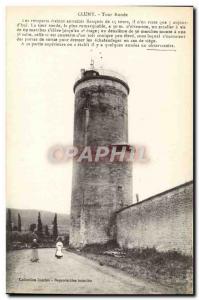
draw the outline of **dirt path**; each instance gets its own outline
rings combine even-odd
[[[31,250],[22,250],[9,252],[7,256],[7,293],[41,293],[46,294],[50,293],[65,294],[175,294],[176,292],[171,288],[157,284],[148,282],[131,277],[118,270],[105,266],[101,266],[96,262],[90,260],[84,257],[65,251],[63,259],[58,260],[54,257],[55,249],[39,249],[40,263],[30,263]]]

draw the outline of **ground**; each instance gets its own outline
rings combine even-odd
[[[70,249],[70,251],[94,261],[98,262],[101,265],[109,266],[122,271],[134,278],[138,278],[148,282],[150,281],[164,285],[174,289],[177,294],[193,294],[193,257],[174,251],[170,251],[162,252],[158,251],[154,248],[144,248],[122,249],[112,242],[103,245],[97,244],[85,246],[81,251],[76,249]]]
[[[135,277],[129,275],[120,270],[108,266],[102,265],[85,257],[69,252],[65,250],[63,259],[59,260],[54,257],[55,249],[45,248],[47,249],[39,249],[39,263],[33,263],[30,261],[31,255],[31,249],[24,250],[10,251],[7,255],[7,293],[41,293],[48,294],[52,293],[63,294],[175,294],[176,290],[173,288],[145,280],[141,280]]]

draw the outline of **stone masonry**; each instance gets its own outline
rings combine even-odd
[[[154,247],[158,250],[163,251],[175,250],[192,256],[193,248],[193,182],[189,182],[184,184],[135,204],[120,210],[117,214],[117,241],[121,247],[128,248],[139,248]]]
[[[73,177],[72,190],[71,213],[70,242],[70,246],[75,247],[82,247],[88,244],[99,243],[103,243],[116,238],[115,233],[115,212],[123,207],[131,204],[132,194],[132,167],[131,163],[123,162],[78,162],[74,160],[73,165]],[[74,87],[75,97],[74,132],[74,145],[79,147],[86,146],[104,146],[128,144],[128,117],[127,98],[129,91],[128,85],[123,81],[115,77],[107,76],[102,76],[94,70],[85,71],[80,80],[76,82]]]

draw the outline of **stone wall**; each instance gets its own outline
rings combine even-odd
[[[193,182],[189,182],[187,183],[147,199],[143,201],[120,210],[117,214],[116,218],[117,234],[117,241],[121,247],[128,248],[141,247],[154,247],[158,250],[162,251],[175,250],[187,254],[192,254],[193,244]]]

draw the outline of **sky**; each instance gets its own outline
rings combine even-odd
[[[132,48],[123,50],[110,48],[93,51],[87,47],[79,49],[73,48],[52,47],[48,48],[41,47],[35,48],[22,47],[15,39],[15,31],[17,22],[24,17],[32,18],[37,17],[66,18],[76,15],[77,8],[41,8],[10,8],[7,13],[7,63],[6,67],[7,79],[7,206],[15,208],[38,209],[66,213],[70,213],[72,174],[72,162],[60,164],[51,164],[48,159],[48,152],[51,147],[58,144],[65,145],[73,145],[73,130],[74,100],[73,85],[82,68],[89,68],[91,52],[97,66],[101,65],[99,51],[103,57],[102,63],[104,68],[121,73],[127,79],[130,89],[128,100],[129,136],[129,144],[144,145],[149,159],[147,163],[135,163],[133,167],[133,185],[132,204],[135,199],[135,194],[139,194],[141,200],[186,182],[192,180],[192,73],[192,49],[191,26],[188,24],[188,36],[186,40],[176,41],[176,51],[150,51]],[[191,9],[175,8],[164,10],[157,8],[128,8],[129,16],[134,18],[159,19],[187,19],[191,16]]]

